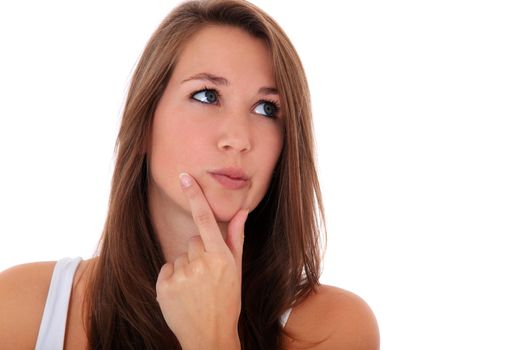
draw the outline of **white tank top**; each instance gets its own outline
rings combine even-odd
[[[43,315],[40,327],[35,350],[62,350],[64,340],[68,310],[70,296],[75,272],[82,258],[78,257],[73,259],[69,258],[63,258],[56,263],[51,280]]]
[[[73,259],[67,257],[57,261],[53,272],[38,336],[35,350],[62,350],[64,341],[70,296],[72,288],[75,273],[78,266],[82,259],[80,256]],[[291,308],[283,313],[280,320],[283,328],[284,328],[291,312]]]

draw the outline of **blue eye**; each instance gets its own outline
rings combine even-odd
[[[256,113],[264,115],[273,118],[275,118],[279,110],[279,107],[276,102],[264,101],[260,101],[256,107],[255,110]]]
[[[277,118],[277,114],[279,113],[280,109],[278,102],[274,101],[261,100],[258,101],[254,110],[255,113],[266,116],[270,118]],[[221,96],[217,90],[205,87],[205,88],[192,94],[191,97],[192,99],[205,104],[216,104]]]
[[[204,89],[202,90],[197,92],[191,96],[194,99],[198,101],[203,103],[212,104],[216,102],[218,98],[218,94],[219,95],[217,91],[212,89]]]

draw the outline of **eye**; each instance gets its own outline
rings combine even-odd
[[[206,88],[193,94],[191,97],[196,100],[200,102],[208,104],[212,104],[216,102],[218,99],[219,95],[217,91],[213,89],[208,89]]]
[[[279,106],[278,106],[277,102],[267,101],[260,101],[257,105],[255,109],[255,112],[259,114],[265,115],[272,118],[276,118],[279,110]]]

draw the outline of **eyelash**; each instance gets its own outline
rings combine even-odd
[[[272,119],[276,119],[279,114],[281,109],[279,103],[275,100],[267,99],[269,100],[260,100],[254,105],[256,106],[262,103],[267,103],[271,104],[275,107],[275,111],[273,115],[264,115],[267,117]],[[204,88],[199,90],[192,93],[191,92],[190,99],[191,99],[204,104],[214,104],[217,102],[211,103],[209,103],[203,102],[197,99],[193,98],[193,96],[201,92],[209,91],[215,93],[217,97],[217,100],[220,99],[222,95],[219,92],[219,91],[213,88],[209,88],[205,86]]]

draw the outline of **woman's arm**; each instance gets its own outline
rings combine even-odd
[[[34,349],[44,308],[48,290],[55,262],[39,262],[20,265],[12,267],[0,273],[0,342],[2,349],[10,350],[27,349]]]
[[[296,333],[302,339],[307,342],[295,342],[286,338],[284,349],[289,350],[304,349],[306,345],[319,342],[320,343],[307,349],[314,350],[379,350],[379,331],[376,319],[372,311],[365,301],[355,294],[340,288],[326,285],[321,285],[315,294],[313,293],[301,304],[294,308],[285,329]]]

